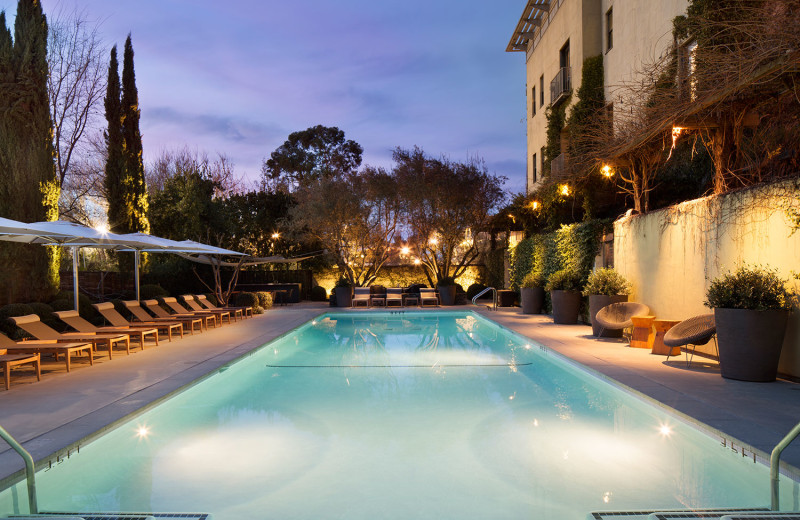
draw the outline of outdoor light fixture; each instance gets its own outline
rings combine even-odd
[[[532,201],[530,205],[533,210],[537,210],[538,209],[540,204],[539,203],[538,201]]]
[[[569,196],[570,194],[570,192],[568,184],[564,184],[559,187],[559,188],[561,195],[565,196]]]
[[[421,262],[419,258],[415,258],[413,262],[415,266],[416,265],[419,265]]]
[[[429,243],[432,245],[434,245],[438,244],[438,239],[434,237],[433,237],[429,239]]]
[[[410,248],[406,246],[405,246],[401,248],[401,254],[406,255],[410,253]]]
[[[94,229],[100,233],[105,234],[109,233],[109,226],[105,223],[100,223],[96,225]]]
[[[271,236],[272,239],[276,239],[280,238],[280,234],[278,232],[274,232]]]
[[[614,174],[611,168],[611,166],[606,164],[601,168],[601,172],[605,177],[609,178],[613,176]]]

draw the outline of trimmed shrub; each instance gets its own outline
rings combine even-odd
[[[258,306],[264,310],[272,308],[273,304],[273,297],[272,293],[264,291],[259,291],[255,293],[258,299]]]
[[[570,291],[580,291],[582,287],[582,277],[580,273],[567,269],[563,269],[551,274],[544,289],[547,291],[561,290]]]
[[[469,286],[466,292],[467,298],[470,301],[480,292],[487,288],[487,286],[483,284],[479,283],[474,283]],[[483,296],[486,297],[486,295]]]
[[[313,301],[327,301],[328,297],[327,292],[324,287],[320,286],[313,286],[310,291],[310,299]]]
[[[33,302],[28,304],[40,318],[42,322],[53,328],[58,330],[63,328],[63,324],[53,313],[54,309],[50,305],[39,302]]]
[[[253,308],[253,314],[259,314],[263,313],[263,309],[259,306],[259,300],[258,296],[254,293],[250,292],[241,292],[237,294],[235,302],[235,306],[246,307],[248,306]]]
[[[796,295],[786,288],[787,280],[781,278],[776,270],[757,266],[752,267],[744,265],[734,273],[727,273],[714,279],[708,288],[704,305],[710,308],[744,309],[761,311],[782,309],[791,310],[796,301]]]
[[[623,295],[628,295],[631,291],[631,283],[623,276],[612,268],[599,268],[592,272],[589,276],[583,291],[584,296],[593,295],[604,295],[608,296]]]
[[[542,273],[532,271],[525,276],[522,281],[520,285],[521,288],[528,288],[545,287],[546,280]]]
[[[140,296],[141,300],[157,299],[162,297],[166,297],[170,294],[158,284],[148,284],[140,286]]]
[[[34,308],[27,304],[11,304],[0,307],[0,330],[5,334],[12,339],[17,340],[30,336],[11,322],[8,318],[12,317],[29,315],[30,314],[35,314]]]
[[[73,309],[73,304],[70,300],[64,299],[56,299],[49,304],[53,311],[60,311],[69,310]]]

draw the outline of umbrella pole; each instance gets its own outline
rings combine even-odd
[[[74,246],[70,249],[72,249],[72,261],[73,281],[74,303],[74,309],[79,311],[79,301],[78,268],[78,248]]]
[[[135,290],[136,300],[139,301],[140,299],[140,279],[139,275],[140,255],[140,251],[135,249],[135,269],[134,273],[135,277]]]

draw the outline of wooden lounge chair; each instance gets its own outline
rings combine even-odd
[[[74,329],[78,332],[87,333],[121,333],[129,335],[132,338],[136,338],[141,348],[144,349],[144,341],[146,336],[150,336],[154,339],[156,347],[158,344],[158,329],[153,327],[145,328],[119,327],[114,326],[102,327],[98,327],[92,324],[80,316],[78,310],[53,312],[59,319]]]
[[[420,288],[420,304],[423,308],[426,302],[432,303],[437,306],[439,305],[439,298],[437,294],[435,289],[431,288]]]
[[[357,307],[360,303],[364,303],[365,307],[369,307],[371,304],[370,300],[371,296],[370,294],[371,292],[369,287],[355,287],[354,290],[354,295],[351,303],[352,307]]]
[[[644,316],[649,314],[649,307],[643,304],[635,302],[618,302],[605,306],[597,312],[595,319],[601,327],[598,337],[602,335],[605,329],[614,330],[624,330],[633,327],[631,316]]]
[[[253,317],[253,307],[249,306],[234,306],[218,307],[214,305],[208,300],[206,296],[201,294],[202,295],[195,295],[195,299],[205,308],[211,310],[215,310],[219,309],[231,311],[245,318],[248,317]]]
[[[387,288],[385,304],[387,308],[391,305],[395,304],[402,307],[404,305],[403,300],[402,288]]]
[[[36,372],[37,380],[41,381],[40,358],[40,354],[6,354],[4,350],[0,348],[0,363],[3,367],[4,373],[5,389],[9,391],[10,385],[10,377],[12,368],[28,364],[32,364]]]
[[[688,345],[692,346],[691,358],[688,348],[684,349],[686,356],[687,369],[689,367],[697,346],[706,344],[714,337],[718,358],[719,354],[716,342],[716,333],[715,318],[714,314],[705,314],[686,319],[675,325],[666,332],[663,339],[664,345],[670,348],[665,361],[668,361],[673,347],[684,347]]]
[[[216,315],[208,311],[203,312],[191,311],[178,303],[176,297],[165,297],[161,299],[168,306],[178,315],[183,316],[189,316],[203,319],[205,323],[207,329],[210,321],[213,325],[216,328],[218,324]]]
[[[228,323],[231,324],[231,312],[227,310],[219,309],[212,310],[203,308],[195,299],[193,295],[188,294],[186,295],[182,295],[181,297],[189,308],[190,311],[201,313],[211,313],[215,315],[221,324],[223,320],[227,317]]]
[[[18,326],[39,340],[54,340],[65,343],[76,342],[91,342],[95,351],[100,344],[107,346],[109,359],[112,359],[113,345],[123,343],[128,354],[130,354],[130,337],[126,334],[115,334],[111,333],[103,334],[79,333],[60,333],[40,321],[39,315],[34,314],[30,315],[9,318]]]
[[[30,354],[53,355],[57,362],[60,355],[64,355],[67,373],[71,370],[71,355],[75,354],[88,353],[90,365],[93,365],[92,342],[59,343],[54,340],[43,340],[15,342],[0,332],[0,349],[4,349],[10,354]]]
[[[125,319],[115,308],[113,303],[109,302],[94,304],[93,305],[108,322],[113,326],[125,328],[156,328],[161,334],[166,333],[170,342],[172,339],[173,331],[178,332],[183,339],[183,324],[179,322],[158,321],[140,322],[131,322]]]
[[[143,323],[154,323],[173,324],[177,323],[181,325],[192,334],[194,333],[195,325],[199,325],[201,333],[203,326],[203,320],[189,317],[184,318],[172,317],[158,307],[166,316],[159,315],[153,316],[143,309],[137,300],[122,301],[128,311],[138,320]],[[155,306],[159,306],[157,300],[147,300],[154,302]]]
[[[161,307],[157,300],[153,299],[154,300],[145,300],[142,302],[148,310],[155,316],[157,320],[162,320],[180,321],[186,324],[191,323],[191,329],[194,330],[195,324],[199,324],[202,332],[203,328],[207,329],[206,324],[206,319],[192,315],[185,315],[171,314],[169,313]],[[133,307],[127,305],[127,302],[123,302],[129,310],[133,311]]]

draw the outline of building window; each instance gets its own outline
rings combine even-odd
[[[534,183],[537,182],[537,154],[534,153],[532,157],[532,179]]]
[[[568,39],[559,52],[559,65],[561,69],[570,67],[570,43]]]
[[[543,74],[540,78],[540,107],[544,105],[544,76]]]
[[[610,8],[606,14],[606,52],[612,49],[613,45],[613,8]]]
[[[536,116],[536,101],[537,103],[536,96],[536,87],[531,88],[531,98],[532,116]]]
[[[540,172],[541,170],[544,174],[545,154],[545,147],[542,147],[540,150],[540,155],[541,165]]]

